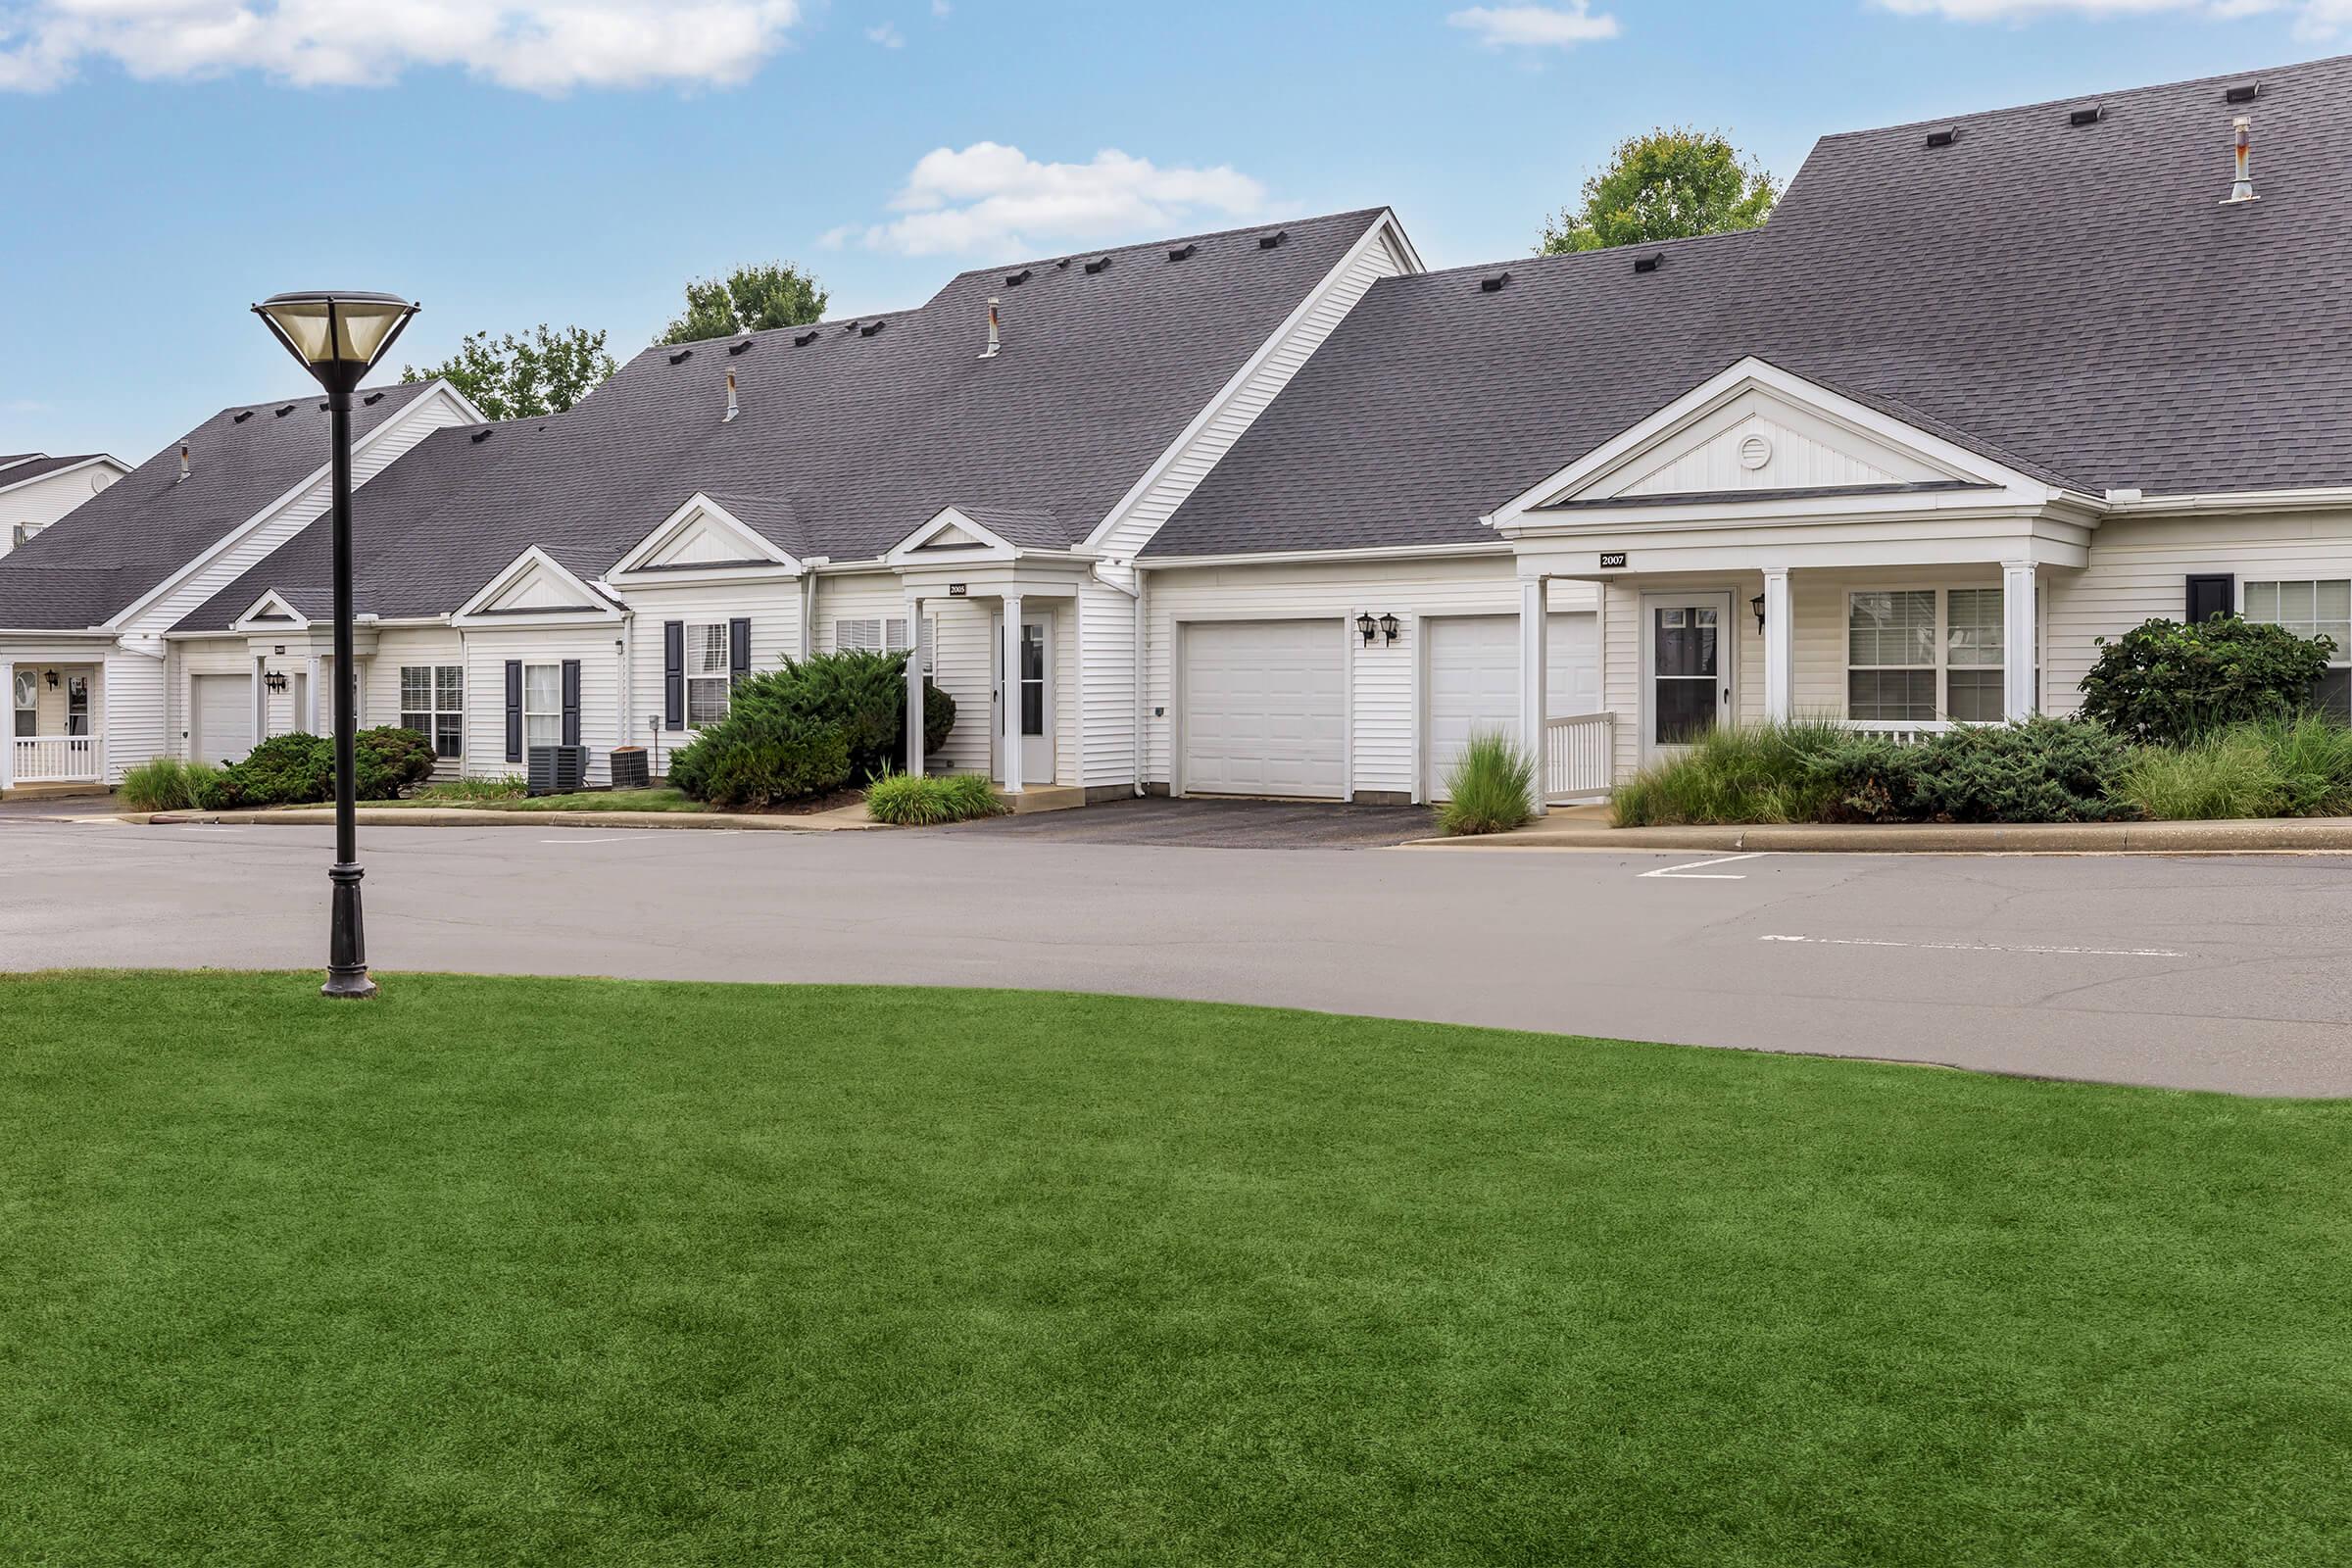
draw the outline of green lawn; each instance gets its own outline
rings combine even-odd
[[[0,977],[0,1562],[52,1564],[1590,1563],[1593,1564],[2342,1564],[2352,1438],[2352,1105],[2261,1102],[1246,1009],[1012,993],[743,988],[392,976],[376,1004],[322,1004],[313,975]]]

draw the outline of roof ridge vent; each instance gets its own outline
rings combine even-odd
[[[1512,273],[1506,270],[1497,273],[1481,279],[1479,287],[1483,293],[1497,293],[1510,281]]]
[[[1199,246],[1197,242],[1189,242],[1180,246],[1174,247],[1167,252],[1167,261],[1171,263],[1182,262],[1197,253]]]
[[[1259,236],[1257,243],[1260,250],[1270,250],[1276,248],[1285,242],[1288,237],[1287,230],[1278,230],[1269,235]]]
[[[1665,257],[1661,251],[1638,258],[1633,262],[1633,270],[1636,273],[1644,274],[1658,271]]]
[[[247,409],[232,416],[232,423],[240,424],[253,417],[256,411]]]
[[[748,336],[730,345],[727,351],[730,357],[739,356],[754,347],[757,341],[755,337]]]
[[[2068,122],[2071,127],[2084,127],[2100,123],[2105,117],[2104,104],[2097,104],[2084,108],[2078,108],[2070,113]]]
[[[691,358],[694,352],[692,348],[682,348],[668,355],[667,360],[671,366],[677,366]]]
[[[2263,83],[2258,79],[2251,82],[2233,84],[2225,89],[2225,103],[2233,106],[2240,106],[2253,103],[2259,98]]]
[[[889,324],[887,319],[878,319],[858,328],[860,338],[870,338],[878,334]]]
[[[1107,270],[1111,262],[1111,256],[1105,255],[1084,265],[1083,270],[1088,275],[1096,275]]]
[[[1071,262],[1071,258],[1065,257],[1058,260],[1054,263],[1055,270],[1066,270]]]
[[[1008,287],[1017,286],[1029,280],[1033,274],[1033,269],[1023,268],[1006,275],[1004,280],[1004,285]]]
[[[818,329],[812,329],[807,332],[795,334],[793,341],[795,347],[804,347],[815,341],[822,334]]]
[[[1955,143],[1960,133],[1960,127],[1955,125],[1929,131],[1925,141],[1926,147],[1930,149],[1948,148]]]

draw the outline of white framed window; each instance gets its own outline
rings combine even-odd
[[[1999,587],[1979,588],[1867,590],[1848,594],[1847,717],[1865,721],[1927,722],[1947,719],[1964,722],[1996,722],[2004,717],[2005,592]]]
[[[835,648],[839,651],[858,650],[887,652],[905,651],[908,646],[906,617],[839,618],[835,623]]]
[[[90,734],[90,688],[89,677],[82,675],[72,675],[67,678],[68,709],[66,733],[70,736],[86,736]]]
[[[2329,667],[2314,689],[2314,704],[2338,717],[2352,719],[2352,578],[2249,582],[2244,585],[2244,615],[2247,620],[2280,625],[2308,638],[2328,637],[2333,644]]]
[[[526,749],[561,745],[563,741],[563,673],[561,663],[524,665],[523,697],[524,740]]]
[[[12,683],[13,733],[19,737],[30,737],[38,734],[38,678],[35,671],[20,667],[14,673]]]
[[[731,681],[730,631],[727,623],[689,624],[685,629],[686,725],[691,728],[719,722],[728,715]]]
[[[464,671],[461,665],[400,666],[400,726],[426,737],[437,757],[452,760],[462,757],[464,740]]]

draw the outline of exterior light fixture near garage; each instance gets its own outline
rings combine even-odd
[[[1365,646],[1369,647],[1373,643],[1377,630],[1377,624],[1372,614],[1368,611],[1359,613],[1355,620],[1355,626]]]
[[[1766,628],[1766,597],[1761,593],[1749,599],[1749,607],[1754,616],[1759,634]]]
[[[1400,625],[1398,618],[1392,612],[1384,612],[1378,622],[1386,644],[1394,644],[1399,635]]]

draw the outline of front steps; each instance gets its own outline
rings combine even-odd
[[[1076,786],[1027,786],[1019,794],[1004,796],[1015,814],[1028,814],[1076,808],[1086,805],[1086,790]]]

